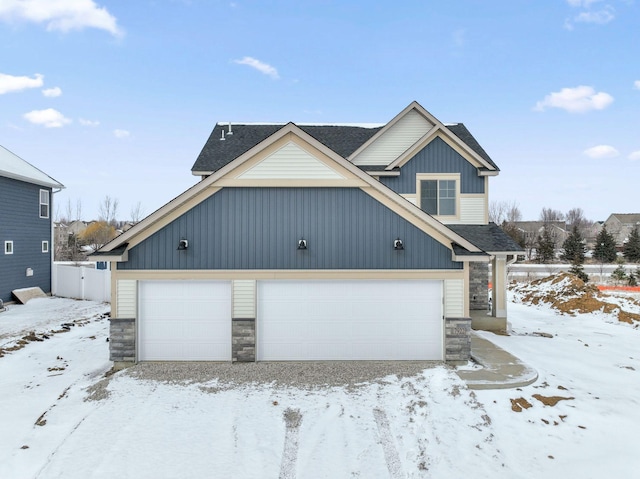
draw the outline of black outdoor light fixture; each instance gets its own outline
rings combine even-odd
[[[307,240],[306,240],[303,238],[301,238],[298,242],[297,249],[302,250],[306,250],[307,248]]]
[[[403,241],[399,238],[398,238],[394,240],[394,250],[404,250],[404,246]]]
[[[188,248],[188,240],[186,239],[180,239],[179,242],[177,250],[187,250]]]

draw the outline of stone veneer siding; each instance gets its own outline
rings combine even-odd
[[[232,319],[232,362],[256,362],[256,348],[255,319]]]
[[[135,363],[136,357],[135,318],[110,318],[110,337],[109,342],[110,356],[110,360],[116,363]]]
[[[488,292],[488,281],[489,267],[488,263],[478,262],[469,262],[469,310],[488,310],[489,297]]]
[[[465,363],[471,359],[471,318],[445,318],[445,362],[453,364]]]

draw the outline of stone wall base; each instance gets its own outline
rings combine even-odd
[[[135,363],[136,359],[136,347],[135,322],[135,318],[110,318],[110,337],[109,342],[110,360],[116,363],[124,362],[125,363]]]
[[[256,362],[256,344],[255,323],[255,319],[232,319],[232,362]]]
[[[445,318],[445,362],[454,365],[466,364],[471,358],[471,318]]]
[[[488,285],[489,264],[480,262],[469,262],[469,310],[482,310],[487,311],[489,302]]]

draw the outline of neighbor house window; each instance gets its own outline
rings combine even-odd
[[[5,241],[4,246],[4,250],[5,254],[13,254],[13,241]]]
[[[418,184],[418,192],[420,203],[420,208],[424,211],[432,215],[441,216],[457,216],[458,180],[447,178],[439,179],[430,179],[419,179]]]
[[[47,190],[40,190],[40,218],[49,218],[49,208],[50,192]]]
[[[47,241],[42,241],[42,253],[48,253],[49,251],[49,242]]]

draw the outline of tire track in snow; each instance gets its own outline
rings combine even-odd
[[[381,444],[391,479],[401,479],[405,477],[398,452],[393,442],[392,435],[388,418],[386,414],[383,410],[376,408],[373,413],[378,430]]]
[[[298,449],[298,438],[299,428],[302,420],[302,416],[299,410],[289,408],[284,411],[283,415],[285,422],[286,428],[284,448],[280,471],[279,479],[296,479],[296,465]]]

